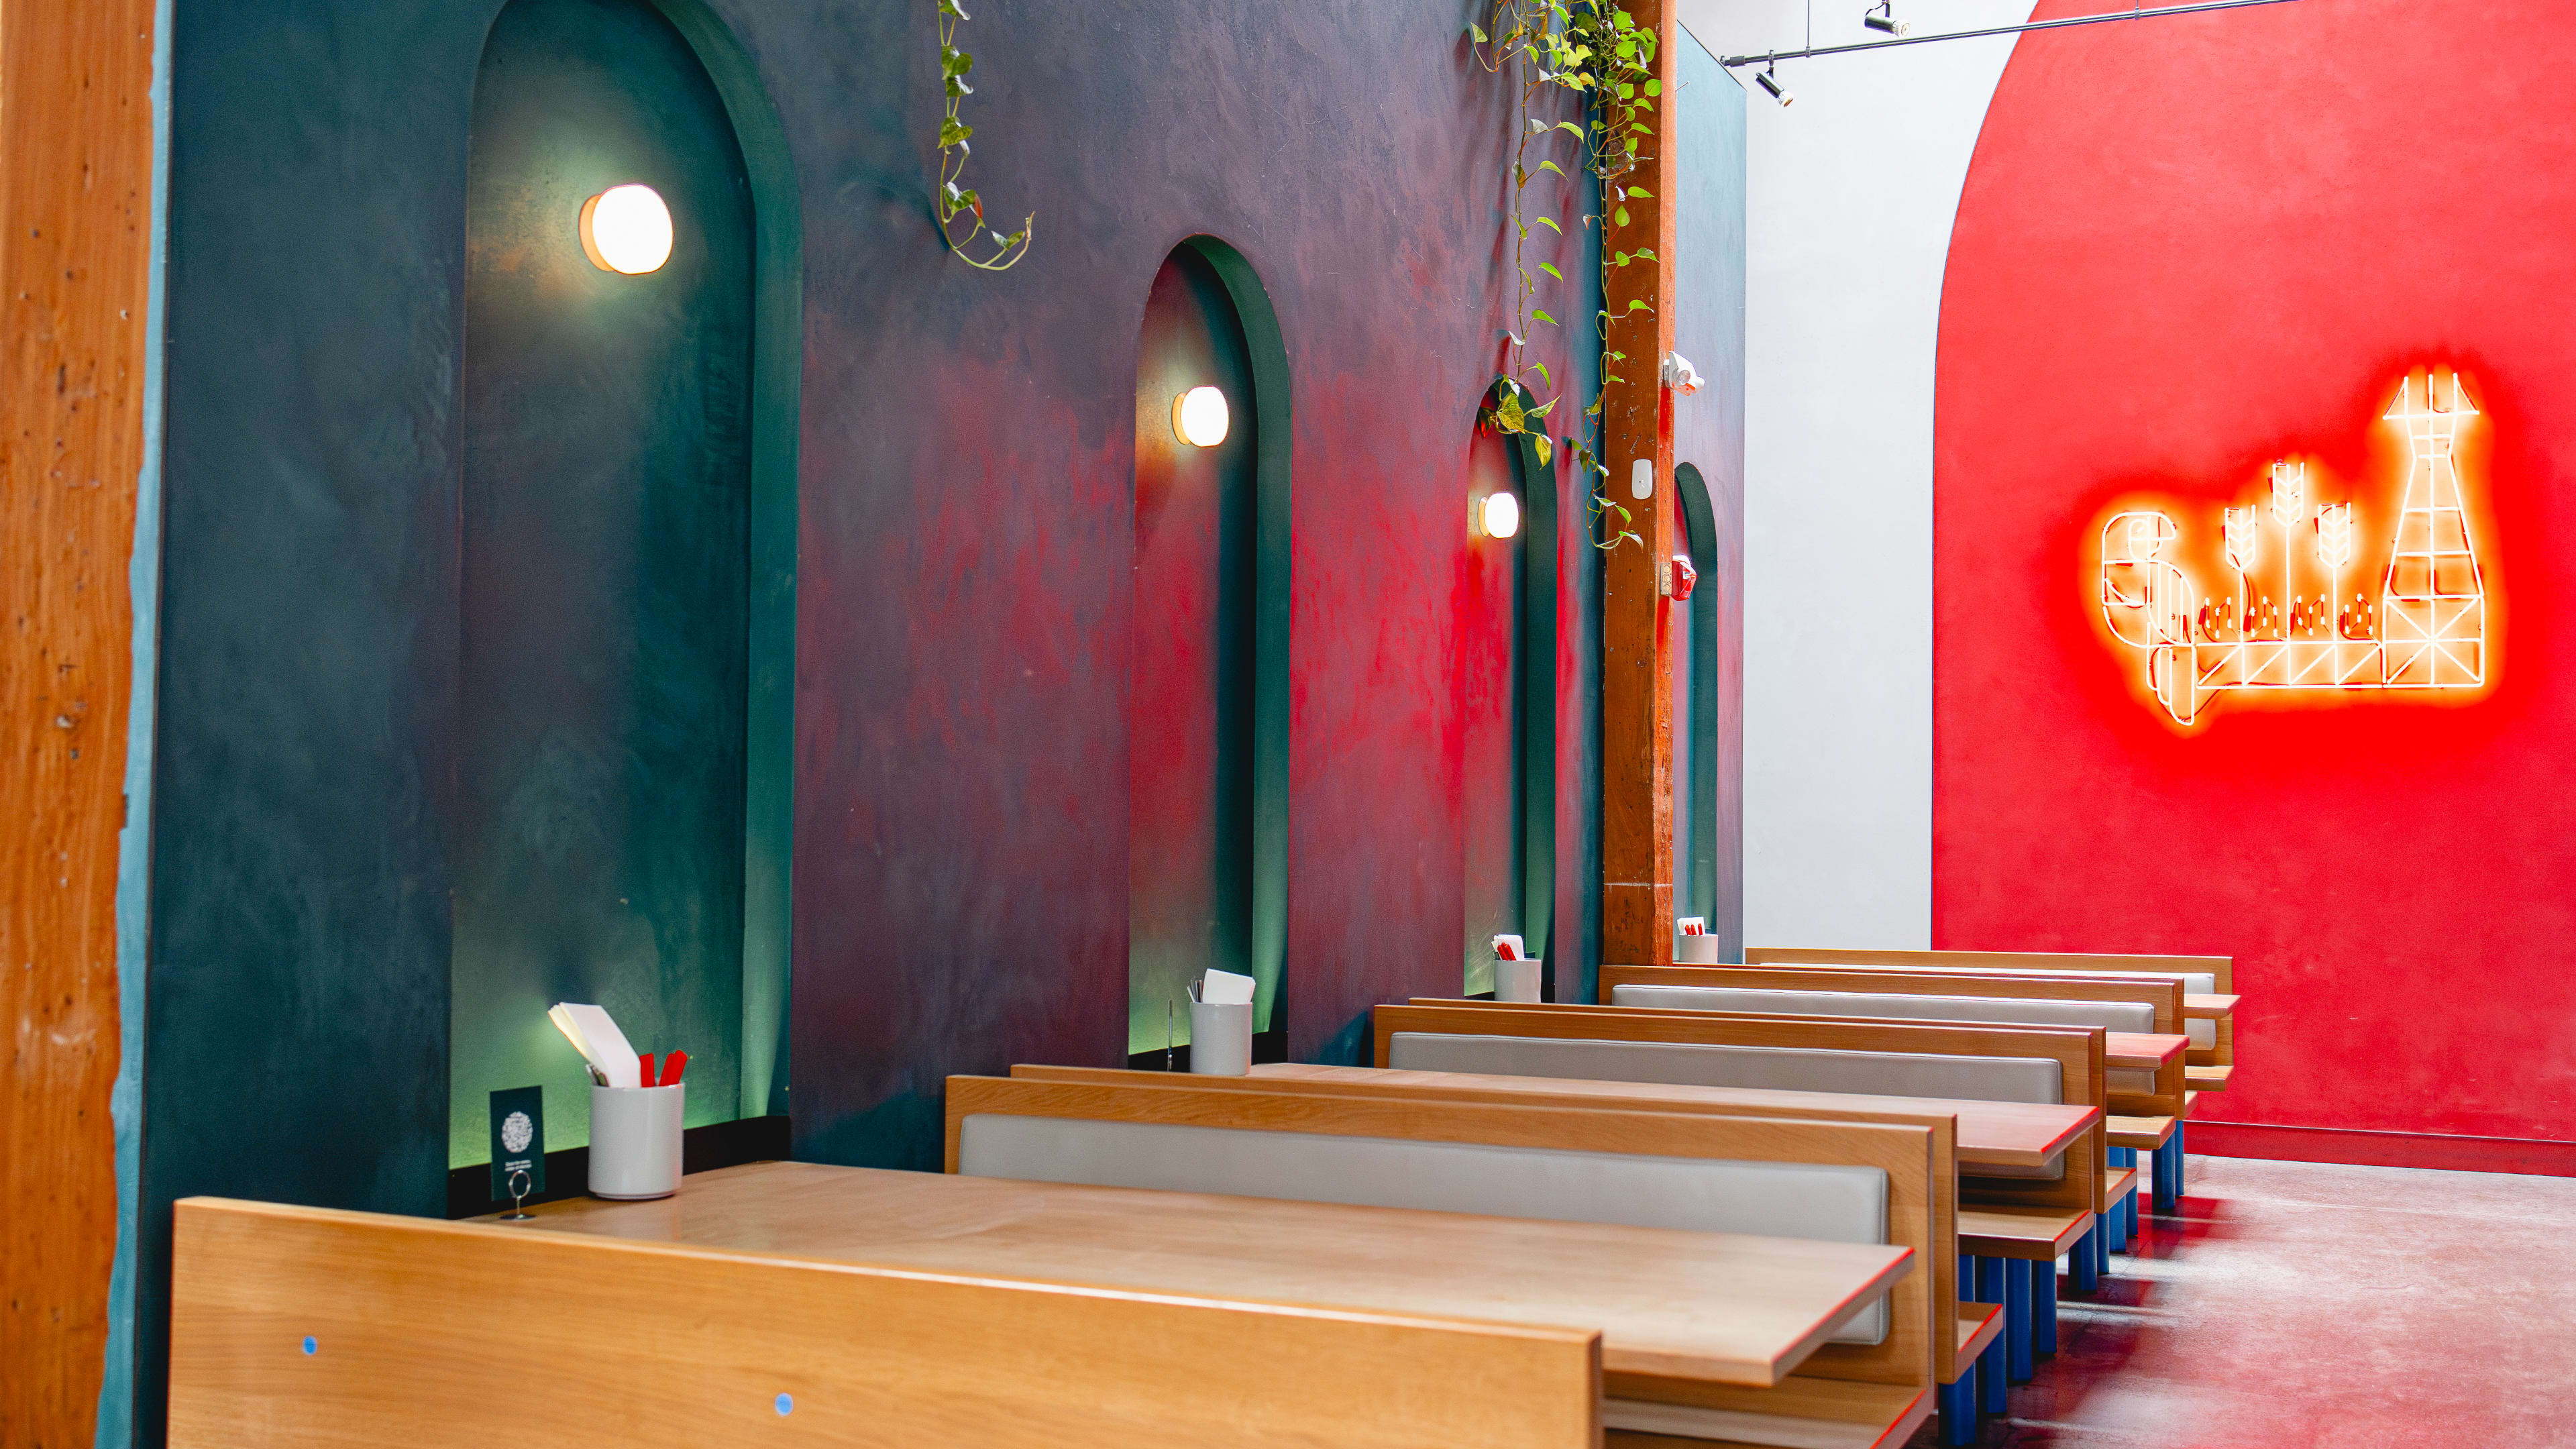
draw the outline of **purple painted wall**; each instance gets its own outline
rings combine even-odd
[[[1128,2],[983,10],[960,33],[977,58],[975,183],[1002,213],[1038,212],[1038,242],[1027,263],[996,278],[944,254],[925,216],[934,77],[928,13],[747,24],[745,39],[769,75],[804,187],[808,286],[798,649],[793,1106],[800,1157],[932,1166],[942,1078],[1030,1061],[1119,1063],[1127,1047],[1129,690],[1134,400],[1139,324],[1155,271],[1180,239],[1204,231],[1235,245],[1259,271],[1278,313],[1294,383],[1291,805],[1285,1018],[1293,1058],[1345,1055],[1371,1002],[1457,990],[1463,913],[1459,592],[1467,535],[1466,421],[1497,369],[1510,292],[1505,151],[1514,121],[1512,86],[1473,63],[1454,6],[1207,7]],[[1594,592],[1588,572],[1563,588],[1568,691],[1558,789],[1580,799],[1590,710],[1574,704]],[[1579,816],[1560,837],[1559,941],[1589,940]],[[1530,194],[1562,219],[1582,214],[1549,175]],[[1560,378],[1572,371],[1564,340],[1542,325],[1542,357]],[[1574,243],[1540,254],[1579,279],[1580,226]],[[1591,308],[1567,288],[1548,310],[1578,320]]]

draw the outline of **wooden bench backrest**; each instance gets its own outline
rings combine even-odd
[[[2182,986],[2176,977],[2049,976],[1990,973],[1929,972],[1814,966],[1633,966],[1604,964],[1600,968],[1600,988],[1605,994],[1622,985],[1714,986],[1772,990],[1800,990],[2119,1003],[2148,1006],[2154,1011],[2156,1033],[2182,1035]]]
[[[2003,974],[2068,974],[2163,977],[2186,974],[2210,976],[2216,994],[2233,995],[2232,957],[2090,953],[2040,953],[1933,951],[1830,950],[1805,948],[1763,948],[1746,950],[1746,964],[1812,965],[1829,968],[1876,969]],[[2194,1047],[2187,1059],[2197,1065],[2233,1065],[2233,1015],[2216,1020],[2210,1048]]]
[[[1925,1126],[1570,1108],[1409,1099],[1385,1095],[1285,1093],[1233,1087],[1204,1087],[1189,1079],[1147,1072],[1161,1082],[950,1077],[946,1097],[947,1171],[957,1171],[962,1123],[977,1114],[1163,1124],[1588,1152],[1755,1162],[1873,1167],[1888,1174],[1888,1241],[1914,1250],[1916,1266],[1889,1291],[1890,1331],[1877,1345],[1826,1344],[1805,1361],[1802,1375],[1928,1387],[1932,1386],[1934,1304],[1930,1258],[1935,1249],[1932,1178],[1936,1154],[1955,1171],[1955,1135]],[[1615,1397],[1660,1397],[1639,1387],[1614,1372],[1608,1392]]]
[[[1528,1449],[1590,1449],[1600,1443],[1598,1332],[951,1275],[473,1223],[195,1198],[176,1205],[167,1442],[175,1449],[339,1449],[358,1444],[540,1444],[571,1449],[632,1449],[637,1443],[735,1445],[783,1434],[802,1444],[973,1444],[1001,1449],[1129,1449],[1144,1427],[1174,1443],[1439,1449],[1470,1442]]]
[[[1660,1100],[1626,1100],[1613,1095],[1493,1090],[1459,1082],[1322,1081],[1260,1077],[1201,1077],[1149,1071],[1022,1064],[1012,1067],[1012,1078],[1021,1080],[1339,1096],[1356,1096],[1578,1110],[1642,1110],[1713,1116],[1760,1116],[1809,1120],[1871,1122],[1922,1128],[1932,1134],[1931,1236],[1934,1244],[1955,1243],[1957,1173],[1941,1166],[1955,1163],[1956,1118],[1946,1113],[1836,1107],[1821,1093],[1816,1105],[1783,1105],[1775,1101],[1756,1107]],[[1929,1264],[1936,1322],[1932,1337],[1940,1383],[1955,1380],[1955,1311],[1958,1294],[1956,1249],[1932,1252]]]
[[[2105,1105],[2104,1033],[2096,1029],[1803,1017],[1769,1017],[1733,1013],[1575,1005],[1417,999],[1409,1004],[1373,1007],[1373,1065],[1387,1065],[1391,1039],[1398,1031],[1872,1052],[2044,1058],[2058,1064],[2061,1101],[2069,1105]],[[2107,1127],[2098,1124],[2067,1147],[2061,1180],[1977,1179],[1980,1200],[2104,1211],[2100,1179],[2107,1162]]]
[[[1924,966],[2010,972],[2017,970],[2074,970],[2118,973],[2206,973],[2214,975],[2219,993],[2233,994],[2232,957],[2136,953],[2089,953],[1890,950],[1774,947],[1746,949],[1746,964],[1845,964],[1910,969]]]
[[[1599,968],[1600,990],[1607,995],[1621,985],[1696,986],[1881,993],[2114,1002],[2148,1006],[2154,1013],[2159,1035],[2183,1035],[2182,988],[2174,977],[2090,978],[1927,973],[1815,967],[1707,967],[1604,965]],[[2182,1059],[2176,1058],[2150,1077],[2124,1071],[2111,1078],[2103,1102],[2115,1113],[2180,1116],[2185,1108]]]

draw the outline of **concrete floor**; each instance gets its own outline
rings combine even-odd
[[[1983,1446],[2157,1446],[2162,1449],[2304,1449],[2327,1446],[2489,1449],[2576,1445],[2576,1179],[2191,1157],[2180,1214],[2151,1222],[2137,1257],[2116,1255],[2100,1293],[2079,1297],[2063,1278],[2060,1353],[2040,1360],[2035,1381],[2011,1390],[2009,1414],[1985,1422]],[[1930,1425],[1912,1445],[1937,1443]]]

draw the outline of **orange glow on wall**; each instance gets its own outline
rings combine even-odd
[[[2306,463],[2284,459],[2271,464],[2267,506],[2225,506],[2218,522],[2228,586],[2204,591],[2184,565],[2185,529],[2165,507],[2119,506],[2106,515],[2099,530],[2098,587],[2102,616],[2116,647],[2136,660],[2145,690],[2179,726],[2195,726],[2218,698],[2233,692],[2322,696],[2357,691],[2446,691],[2474,696],[2492,681],[2488,584],[2456,445],[2478,414],[2455,374],[2429,373],[2404,379],[2384,420],[2400,429],[2408,451],[2375,598],[2349,587],[2357,526],[2354,500],[2316,501]]]

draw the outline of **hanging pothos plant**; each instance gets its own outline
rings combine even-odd
[[[1469,24],[1480,61],[1494,74],[1509,68],[1520,84],[1512,175],[1513,257],[1518,279],[1510,341],[1512,389],[1502,391],[1484,416],[1499,432],[1527,434],[1542,464],[1550,460],[1549,417],[1562,398],[1545,365],[1527,356],[1529,329],[1535,322],[1559,327],[1558,319],[1537,304],[1539,271],[1563,283],[1563,273],[1547,262],[1528,263],[1525,255],[1533,224],[1565,234],[1556,218],[1527,211],[1524,193],[1536,175],[1552,172],[1569,183],[1574,179],[1552,156],[1541,154],[1532,166],[1532,150],[1561,145],[1560,132],[1571,137],[1573,160],[1599,180],[1599,201],[1615,224],[1627,224],[1626,200],[1650,195],[1622,180],[1636,165],[1640,142],[1651,135],[1660,82],[1654,77],[1658,36],[1608,0],[1492,0],[1487,25]],[[1605,550],[1642,537],[1629,526],[1634,515],[1608,492],[1609,473],[1596,444],[1604,400],[1598,392],[1584,410],[1586,438],[1569,432],[1562,440],[1590,492],[1594,543]],[[1585,124],[1536,115],[1542,98],[1557,87],[1579,96]],[[1615,269],[1658,259],[1651,250],[1612,253],[1605,243],[1600,256],[1600,282],[1606,299]],[[1602,343],[1601,385],[1616,381],[1626,355],[1607,346],[1611,313],[1604,308],[1593,319]],[[1581,219],[1587,230],[1604,218],[1588,212]],[[1628,310],[1649,310],[1644,300],[1630,299]]]
[[[969,142],[974,130],[959,118],[962,99],[973,92],[966,79],[975,58],[955,45],[955,26],[968,17],[956,0],[937,0],[939,39],[943,78],[944,112],[939,134],[940,176],[935,206],[943,238],[952,251],[968,264],[989,271],[1006,270],[1025,257],[1032,242],[1034,215],[1026,216],[1020,229],[1008,236],[986,227],[984,207],[977,191],[960,185],[971,151]],[[970,248],[990,248],[981,257]],[[957,224],[960,217],[966,218],[962,233]]]

